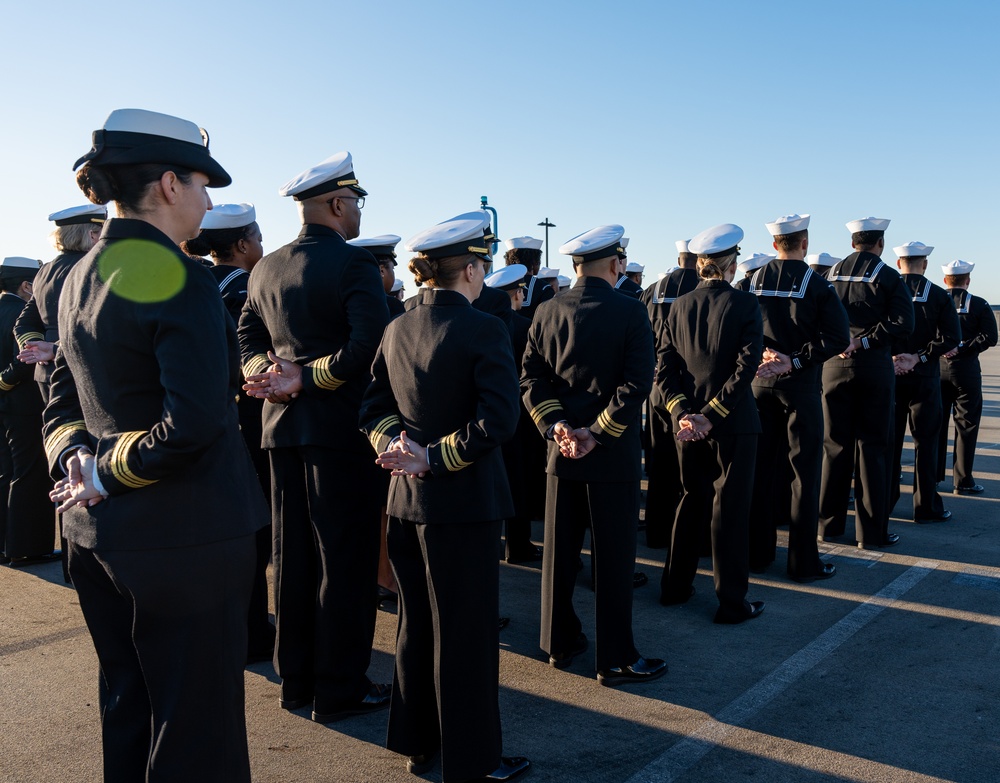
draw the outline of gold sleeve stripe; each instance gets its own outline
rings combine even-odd
[[[156,480],[140,478],[129,467],[127,462],[129,453],[137,442],[150,433],[144,431],[122,432],[113,449],[110,458],[112,474],[121,484],[134,489],[141,488],[153,484]]]
[[[458,453],[457,444],[458,433],[452,433],[444,438],[441,442],[442,456],[447,470],[454,472],[470,466],[473,463],[462,460]]]
[[[45,440],[44,447],[46,454],[50,459],[54,458],[61,441],[68,437],[73,433],[79,431],[86,431],[86,427],[83,420],[74,420],[61,425],[54,430]]]
[[[379,442],[385,437],[386,431],[394,425],[403,423],[401,419],[398,415],[390,415],[381,420],[373,429],[369,436],[369,440],[376,452],[381,450]]]
[[[619,437],[627,430],[627,425],[623,425],[618,423],[613,420],[607,410],[603,410],[598,417],[597,422],[600,427],[608,434],[614,437]]]
[[[545,416],[555,411],[564,410],[558,400],[547,400],[542,402],[529,413],[536,426],[541,424]]]
[[[666,402],[666,408],[668,412],[672,414],[677,406],[686,401],[685,395],[678,393],[668,398]]]
[[[321,389],[332,391],[340,387],[345,382],[333,376],[329,368],[332,358],[328,356],[308,363],[305,365],[313,370],[313,379],[316,386]]]
[[[39,341],[44,340],[44,336],[42,333],[34,332],[27,332],[21,335],[15,335],[19,350],[23,350],[28,341]]]
[[[8,391],[15,388],[16,384],[7,384],[0,376],[0,391]]]
[[[724,418],[729,415],[730,411],[723,406],[718,400],[717,398],[713,398],[708,404],[715,410]]]
[[[245,378],[254,375],[261,373],[267,367],[272,363],[265,354],[256,354],[246,361],[243,366],[243,373]]]

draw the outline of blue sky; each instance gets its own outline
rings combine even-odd
[[[629,259],[646,264],[648,282],[674,264],[674,243],[716,223],[735,222],[745,229],[744,255],[770,248],[764,222],[790,212],[811,213],[811,251],[843,256],[851,251],[845,221],[870,215],[891,218],[887,246],[918,240],[934,246],[929,277],[940,283],[940,266],[957,257],[977,263],[972,289],[1000,305],[1000,270],[995,272],[1000,64],[996,42],[1000,4],[904,2],[504,2],[475,4],[442,2],[177,2],[155,6],[114,1],[90,8],[60,0],[8,8],[0,57],[5,76],[5,121],[0,128],[4,212],[9,218],[3,253],[50,259],[47,213],[84,202],[72,178],[71,163],[89,148],[90,135],[115,107],[147,108],[191,119],[209,130],[212,152],[235,178],[231,187],[211,193],[216,202],[255,202],[267,251],[297,234],[297,209],[276,189],[300,171],[344,148],[352,152],[361,184],[372,193],[364,210],[363,235],[394,233],[406,239],[435,222],[477,207],[483,194],[499,212],[500,236],[543,235],[536,223],[551,219],[551,265],[570,270],[555,248],[570,237],[601,223],[622,223],[630,240]],[[402,252],[400,274],[413,291]]]

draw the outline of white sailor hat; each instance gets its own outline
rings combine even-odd
[[[574,237],[559,247],[559,254],[572,256],[574,265],[623,254],[625,250],[620,243],[625,230],[621,225],[610,224],[597,227]]]
[[[885,231],[890,223],[890,219],[884,219],[871,217],[861,219],[853,220],[846,224],[847,229],[853,234],[864,231]]]
[[[808,229],[810,218],[809,214],[801,215],[793,214],[780,217],[769,223],[764,224],[771,236],[787,235]]]
[[[348,241],[348,244],[359,247],[364,247],[378,259],[389,258],[393,259],[394,266],[396,255],[394,248],[402,240],[399,236],[389,234],[366,238],[359,238]]]
[[[403,283],[401,279],[397,278],[392,282],[390,293],[398,293],[403,287]]]
[[[556,268],[540,267],[536,277],[539,279],[557,279],[559,275],[559,270]]]
[[[737,265],[737,271],[742,274],[748,273],[768,264],[772,260],[778,256],[771,254],[754,253],[746,259],[741,262]]]
[[[513,264],[504,267],[486,277],[484,283],[489,287],[507,291],[524,286],[524,279],[527,274],[527,268],[521,264]]]
[[[543,244],[543,240],[533,238],[529,236],[524,236],[520,237],[515,237],[503,241],[506,246],[509,250],[519,249],[525,249],[540,250]]]
[[[620,245],[623,250],[627,249],[629,242],[629,238],[623,236],[619,242]]]
[[[712,257],[725,255],[738,250],[739,242],[744,238],[744,232],[738,225],[727,223],[709,228],[692,238],[689,242],[689,252],[702,257]]]
[[[941,267],[942,271],[945,275],[959,275],[970,274],[973,270],[975,266],[975,263],[967,262],[960,260],[954,260]]]
[[[149,163],[173,164],[205,174],[209,178],[208,187],[224,187],[232,184],[231,176],[210,156],[207,132],[193,123],[173,116],[139,109],[118,109],[109,115],[102,128],[94,131],[92,137],[92,149],[75,162],[73,171],[85,163],[96,166]]]
[[[690,253],[689,244],[690,240],[678,240],[675,242],[675,246],[679,254]]]
[[[14,256],[12,257],[5,257],[0,263],[0,278],[6,279],[22,277],[30,277],[40,269],[41,265],[41,260]]]
[[[107,207],[103,205],[88,204],[62,210],[49,215],[48,220],[54,222],[56,226],[63,226],[77,224],[103,223],[107,218]]]
[[[568,277],[563,275],[558,275],[557,278],[558,286],[560,289],[568,287],[572,284],[572,280]]]
[[[254,205],[246,202],[238,204],[218,204],[205,214],[201,224],[201,230],[210,230],[242,228],[250,225],[256,221],[256,215]]]
[[[484,232],[490,222],[488,213],[483,211],[462,214],[427,229],[410,238],[404,246],[407,251],[419,253],[433,259],[468,254],[476,255],[488,262],[492,261]]]
[[[924,257],[929,256],[934,249],[934,246],[928,246],[920,242],[912,241],[900,246],[892,248],[898,258],[909,257]]]
[[[644,265],[639,264],[635,262],[629,262],[626,267],[626,273],[644,273]]]
[[[359,185],[354,171],[351,153],[346,150],[335,154],[316,165],[302,172],[281,187],[278,192],[280,196],[291,196],[298,201],[302,201],[343,188],[349,188],[361,196],[367,196],[368,192]]]
[[[808,254],[805,259],[805,262],[810,265],[817,265],[831,267],[843,259],[835,257],[827,253],[823,252],[816,254]]]

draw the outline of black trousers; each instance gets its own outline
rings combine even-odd
[[[399,614],[394,681],[386,744],[389,749],[405,755],[429,754],[440,748],[443,781],[457,781],[483,777],[499,767],[502,744],[498,697],[499,659],[499,567],[495,553],[500,522],[421,524],[390,517],[387,546],[399,591]]]
[[[706,519],[710,519],[715,590],[722,610],[737,613],[745,612],[749,577],[749,513],[754,483],[754,460],[758,435],[754,434],[711,436],[701,441],[677,442],[683,492],[673,530],[669,556],[666,562],[661,583],[661,592],[664,597],[681,599],[687,597],[697,571],[701,534]]]
[[[573,594],[576,581],[579,555],[586,530],[591,528],[596,610],[596,668],[600,671],[632,664],[640,657],[634,644],[632,624],[633,578],[636,552],[636,522],[639,506],[639,482],[598,483],[572,480],[548,475],[543,562],[540,647],[549,654],[561,654],[571,649],[583,627],[573,607]]]
[[[937,477],[939,481],[945,480],[949,421],[953,416],[955,427],[953,458],[953,483],[955,487],[973,487],[976,483],[973,473],[974,460],[983,408],[982,379],[979,357],[942,363],[941,387],[943,418],[939,438]]]
[[[277,639],[274,659],[284,698],[307,698],[312,693],[316,712],[332,712],[365,697],[371,684],[367,677],[376,620],[380,509],[385,499],[378,493],[378,469],[372,458],[315,446],[271,449],[273,542]]]
[[[782,389],[753,386],[762,429],[757,445],[757,457],[750,518],[750,564],[754,567],[764,567],[776,558],[776,523],[787,519],[789,528],[787,574],[800,579],[816,575],[822,566],[817,545],[820,481],[823,450],[823,424],[820,388]]]
[[[923,376],[910,373],[896,377],[893,464],[890,476],[890,488],[889,509],[894,508],[900,496],[900,473],[904,437],[908,423],[914,443],[915,461],[913,488],[913,519],[941,516],[944,510],[943,502],[936,489],[939,439],[942,421],[941,386],[939,376]]]
[[[645,515],[647,545],[652,548],[666,548],[669,544],[673,523],[682,492],[680,473],[674,434],[656,414],[651,412],[649,416],[649,447],[646,467],[648,480]]]
[[[857,448],[857,478],[855,496],[856,536],[859,542],[881,545],[888,535],[888,479],[892,468],[889,461],[893,414],[894,374],[891,359],[887,355],[885,365],[855,367],[823,366],[823,400],[825,435],[822,479],[821,484],[819,533],[824,536],[845,535],[848,504]]]
[[[69,568],[100,663],[100,695],[105,783],[168,782],[206,780],[249,783],[250,775],[244,708],[244,667],[246,659],[246,616],[253,571],[254,535],[199,546],[164,550],[97,552],[69,543]]]
[[[53,552],[56,534],[54,506],[47,496],[53,484],[48,472],[41,434],[42,422],[40,408],[37,413],[21,414],[6,412],[0,413],[0,422],[10,454],[10,481],[7,494],[0,498],[6,504],[6,532],[4,550],[7,556],[12,558],[34,556]]]

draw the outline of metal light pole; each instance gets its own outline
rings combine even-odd
[[[556,227],[555,223],[551,223],[547,217],[537,225],[545,228],[545,255],[546,261],[545,266],[549,268],[549,249],[548,232],[549,228]]]
[[[492,223],[493,233],[497,241],[492,242],[491,253],[495,256],[499,245],[498,218],[497,210],[494,208],[488,205],[488,197],[484,195],[480,198],[482,210],[492,213]]]

